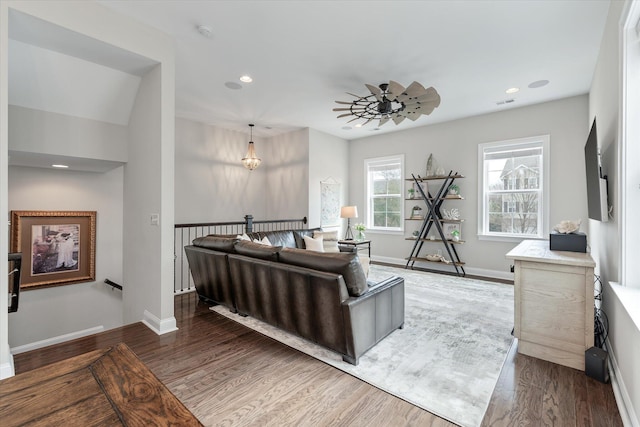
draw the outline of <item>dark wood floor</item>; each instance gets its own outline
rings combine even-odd
[[[279,343],[211,311],[191,293],[176,297],[175,312],[179,330],[159,337],[140,323],[14,356],[17,374],[96,349],[105,348],[125,342],[171,391],[206,425],[275,425],[419,426],[452,426],[448,422],[319,361]],[[482,425],[491,426],[622,426],[611,387],[587,377],[582,372],[518,354],[514,345],[508,356]]]

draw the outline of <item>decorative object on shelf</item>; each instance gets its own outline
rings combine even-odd
[[[22,289],[29,289],[95,281],[96,223],[96,211],[11,211],[11,252],[22,253],[24,257],[20,285]]]
[[[573,233],[579,231],[581,223],[581,220],[572,221],[570,220],[562,220],[559,224],[555,225],[553,229],[557,232],[562,234],[566,234]]]
[[[333,111],[342,112],[338,117],[356,116],[348,122],[360,119],[364,120],[362,126],[373,120],[379,120],[378,127],[392,119],[397,126],[406,118],[414,121],[422,115],[430,115],[434,109],[440,105],[440,97],[437,91],[432,87],[426,89],[419,83],[414,81],[406,89],[394,80],[387,83],[382,83],[378,87],[368,84],[364,84],[372,95],[360,96],[346,92],[357,99],[350,101],[334,101],[339,104],[346,105],[346,107],[334,108]]]
[[[441,211],[443,219],[452,220],[458,220],[460,217],[459,211],[457,208],[453,208],[449,210],[443,209]]]
[[[458,185],[454,184],[453,184],[449,186],[448,193],[451,195],[459,195],[460,193],[460,189]]]
[[[445,236],[445,238],[449,240],[453,240],[454,233],[455,231],[459,239],[456,241],[459,241],[461,237],[461,227],[459,223],[445,223],[447,224],[443,224],[443,229]]]
[[[412,234],[412,235],[414,238],[418,238],[420,233],[419,230],[414,230]]]
[[[443,176],[445,175],[445,171],[443,167],[439,166],[436,170],[436,176]]]
[[[430,254],[425,255],[425,258],[430,261],[435,262],[442,262],[448,264],[451,262],[445,258],[442,254],[442,250],[437,250],[436,253]]]
[[[365,239],[365,235],[364,232],[366,228],[364,224],[363,223],[359,223],[354,226],[354,227],[357,232],[356,239],[357,240],[363,240]]]
[[[433,176],[435,172],[435,168],[433,164],[434,163],[433,154],[430,154],[427,161],[426,168],[426,176],[428,177]]]
[[[422,210],[422,208],[421,207],[416,205],[412,208],[411,219],[423,219]]]
[[[342,206],[340,213],[340,218],[347,218],[347,228],[345,233],[344,240],[354,240],[353,233],[351,228],[350,221],[351,218],[357,218],[358,216],[357,210],[357,206]]]
[[[414,199],[415,197],[415,190],[414,188],[410,188],[406,191],[408,191],[408,198],[410,199]]]
[[[257,157],[254,146],[254,142],[252,140],[252,131],[255,124],[249,124],[251,134],[250,135],[250,139],[246,156],[242,159],[242,163],[244,167],[250,170],[256,169],[261,163],[261,159]]]
[[[453,230],[451,231],[452,239],[453,241],[458,242],[460,239],[460,232],[457,230]]]

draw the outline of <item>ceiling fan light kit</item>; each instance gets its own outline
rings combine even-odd
[[[345,106],[332,109],[340,113],[339,118],[354,116],[348,123],[359,119],[365,120],[361,125],[365,125],[373,120],[379,120],[379,127],[391,120],[397,125],[407,118],[414,121],[421,115],[430,115],[440,104],[440,97],[437,91],[432,87],[426,89],[419,83],[415,81],[406,88],[394,81],[376,86],[365,84],[371,95],[361,96],[346,92],[357,99],[350,101],[334,101]]]

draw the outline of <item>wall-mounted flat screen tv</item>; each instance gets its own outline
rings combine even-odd
[[[605,222],[608,221],[607,182],[606,176],[602,175],[600,153],[598,145],[596,121],[595,117],[584,149],[585,157],[588,209],[588,217],[592,219]]]

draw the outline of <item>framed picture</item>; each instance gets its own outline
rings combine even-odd
[[[11,251],[22,253],[21,289],[29,289],[56,286],[95,280],[96,211],[56,211],[11,211]]]
[[[461,224],[459,223],[444,223],[442,224],[443,228],[443,231],[446,239],[451,240],[453,240],[453,232],[456,231],[458,232],[458,238],[462,240],[461,231]]]

